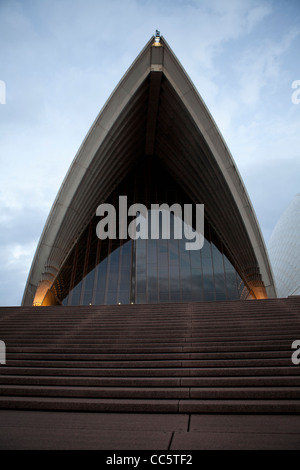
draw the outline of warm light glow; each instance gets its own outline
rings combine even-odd
[[[51,295],[50,290],[52,283],[48,280],[43,280],[39,283],[33,302],[32,306],[46,306],[55,305],[55,302],[53,302],[53,295]]]
[[[161,41],[160,31],[156,30],[155,40],[153,44],[151,45],[156,46],[161,46],[161,44],[160,39]]]
[[[261,285],[255,285],[255,282],[251,283],[250,282],[251,290],[253,293],[254,299],[259,300],[266,299],[268,298],[265,287]]]

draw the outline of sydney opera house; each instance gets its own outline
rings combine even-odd
[[[164,39],[159,37],[149,42],[125,75],[92,126],[72,164],[53,206],[38,247],[24,294],[23,305],[72,305],[176,302],[180,301],[225,300],[276,297],[275,289],[267,253],[253,209],[245,188],[231,155],[203,101]],[[128,204],[140,203],[148,207],[152,204],[205,204],[205,243],[203,249],[187,252],[177,239],[137,240],[115,239],[98,240],[96,233],[96,210],[99,204],[106,203],[117,204],[120,195],[128,197]]]
[[[0,432],[0,448],[43,448],[47,448],[138,449],[299,449],[300,383],[298,366],[291,360],[295,341],[300,339],[300,297],[292,294],[299,285],[289,278],[290,292],[278,293],[268,253],[252,204],[232,156],[203,100],[164,38],[158,32],[149,41],[120,81],[95,120],[74,159],[53,204],[35,253],[20,307],[0,307],[0,328],[2,344],[6,346],[6,360],[0,367]],[[201,249],[187,249],[187,243],[197,236],[197,209],[204,206]],[[99,236],[99,223],[104,225],[106,214],[98,208],[114,208],[114,222],[107,230],[107,236]],[[193,207],[192,216],[187,220],[174,207]],[[132,237],[128,228],[134,219],[140,221],[140,229]],[[154,230],[154,221],[168,220],[168,230]],[[286,254],[276,254],[281,266],[290,255],[289,249]],[[273,244],[282,247],[280,230]],[[294,208],[287,218],[292,224]],[[144,208],[148,215],[142,218]]]

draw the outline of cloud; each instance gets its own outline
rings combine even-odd
[[[235,68],[240,77],[239,82],[240,87],[239,92],[242,102],[250,107],[256,105],[261,98],[261,93],[269,90],[273,90],[282,78],[283,71],[281,62],[284,55],[286,54],[294,40],[300,35],[300,29],[295,28],[283,35],[280,41],[272,41],[268,39],[263,40],[258,46],[250,48],[243,52],[243,56]]]
[[[1,276],[0,291],[1,306],[20,305],[24,288],[30,267],[36,247],[36,240],[32,240],[28,243],[24,243],[20,237],[20,243],[0,245],[0,256],[1,270],[6,274]]]

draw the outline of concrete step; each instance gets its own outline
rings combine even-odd
[[[0,409],[31,410],[49,410],[72,411],[85,411],[112,412],[165,413],[178,413],[179,409],[179,400],[177,399],[117,399],[82,399],[78,398],[28,397],[10,397],[0,396]]]
[[[180,345],[169,345],[165,342],[162,344],[153,343],[155,344],[144,343],[138,346],[136,345],[127,346],[121,344],[115,347],[100,344],[96,346],[81,346],[63,345],[59,344],[50,346],[50,345],[45,346],[44,344],[28,346],[13,346],[9,343],[6,347],[10,354],[22,353],[22,355],[27,353],[38,354],[80,354],[119,354],[123,356],[127,354],[156,354],[161,353],[165,354],[182,353],[199,353],[210,352],[214,353],[221,352],[247,352],[256,351],[260,352],[273,351],[291,351],[291,343],[286,340],[278,339],[270,341],[249,341],[243,342],[239,341],[215,342],[209,342],[193,343],[193,345],[188,342],[181,343]]]
[[[254,358],[250,359],[221,359],[199,360],[194,359],[152,360],[126,360],[122,361],[118,360],[103,360],[99,361],[81,360],[45,360],[41,361],[37,360],[15,360],[7,359],[7,366],[11,367],[38,368],[42,367],[49,368],[93,368],[91,369],[102,368],[126,368],[146,368],[150,370],[160,368],[180,368],[184,369],[195,368],[218,368],[222,367],[226,368],[239,367],[258,367],[256,368],[269,367],[292,366],[290,353],[290,357],[279,358],[266,358],[258,359]]]
[[[229,399],[300,399],[300,387],[228,387],[224,388],[220,387],[215,388],[209,387],[133,387],[94,387],[90,386],[86,387],[72,386],[42,386],[38,385],[34,386],[24,385],[2,385],[0,389],[0,396],[7,396],[56,397],[95,398],[119,398],[123,399],[128,398],[169,398],[214,399],[220,399],[224,400]]]
[[[48,397],[103,398],[154,398],[190,398],[189,387],[134,387],[107,387],[103,386],[99,387],[94,387],[90,386],[86,387],[70,386],[71,387],[55,386],[27,386],[23,385],[19,386],[15,385],[0,386],[0,396],[15,396]]]
[[[175,319],[171,315],[164,318],[160,317],[156,319],[152,317],[148,318],[121,317],[111,316],[109,321],[101,316],[95,318],[83,315],[80,321],[73,319],[66,321],[60,321],[54,318],[45,318],[37,317],[31,318],[25,315],[17,321],[21,329],[25,331],[34,328],[41,330],[51,330],[51,321],[55,321],[53,327],[54,331],[59,331],[60,328],[71,329],[80,329],[83,331],[91,331],[93,325],[100,334],[103,331],[110,332],[135,329],[140,330],[144,328],[155,331],[158,331],[160,327],[170,325],[174,331],[184,328],[188,329],[192,326],[195,331],[202,329],[209,331],[213,324],[217,330],[224,328],[228,330],[232,329],[241,330],[249,329],[268,328],[276,329],[281,326],[286,329],[291,323],[299,326],[299,319],[296,314],[290,315],[282,315],[278,316],[274,315],[262,318],[261,316],[252,316],[248,318],[244,318],[240,316],[234,317],[229,315],[221,319],[217,319],[212,315],[205,320],[200,316],[193,318],[192,317],[179,320]],[[17,319],[13,318],[9,321],[2,318],[1,321],[4,329],[12,330]],[[116,328],[113,327],[116,323]]]
[[[264,413],[262,414],[273,413],[279,414],[286,413],[300,413],[300,404],[299,400],[219,400],[163,399],[107,399],[57,398],[49,397],[45,398],[41,397],[8,397],[2,396],[0,399],[0,409],[38,410],[83,411],[145,413],[212,413],[220,414],[241,413]]]
[[[99,387],[103,386],[130,387],[181,387],[275,387],[300,387],[300,375],[282,376],[260,376],[254,377],[250,376],[236,377],[217,377],[219,376],[207,377],[141,377],[137,376],[133,377],[97,377],[83,376],[79,377],[69,376],[38,376],[34,375],[30,376],[20,375],[0,375],[0,385],[38,385],[77,386],[95,386]]]
[[[266,301],[248,302],[206,302],[182,304],[31,308],[0,308],[0,339],[6,341],[7,363],[0,366],[0,409],[74,410],[118,412],[209,413],[300,413],[300,370],[291,363],[292,342],[300,337],[300,300],[271,299]]]
[[[124,339],[124,337],[109,337],[98,339],[92,336],[86,338],[82,338],[74,336],[61,338],[54,335],[51,337],[44,337],[40,335],[35,338],[34,333],[29,338],[19,337],[10,338],[2,335],[3,340],[12,346],[29,346],[49,344],[82,346],[86,347],[88,345],[92,346],[103,345],[114,346],[121,345],[130,347],[130,346],[146,344],[153,345],[169,344],[175,346],[179,344],[187,343],[195,345],[201,343],[208,344],[211,342],[224,342],[222,343],[237,341],[241,342],[258,341],[263,341],[284,340],[291,345],[293,340],[300,337],[300,331],[294,329],[291,333],[287,334],[282,333],[274,334],[258,334],[222,336],[210,335],[203,337],[188,336],[183,337],[163,335],[160,337],[155,336],[153,337],[145,335],[144,337],[138,336]]]
[[[180,400],[178,408],[178,412],[183,413],[206,413],[229,414],[234,413],[245,414],[249,413],[254,414],[269,414],[273,413],[278,414],[300,414],[300,400],[274,400],[270,399],[258,400],[207,400],[190,399],[192,400]]]
[[[14,361],[101,361],[108,361],[112,360],[117,361],[123,360],[125,361],[129,360],[134,361],[141,360],[145,361],[164,360],[212,360],[221,358],[224,359],[254,359],[291,358],[291,348],[287,350],[251,351],[234,351],[230,352],[226,351],[205,353],[206,352],[175,352],[171,353],[161,352],[153,353],[141,352],[140,354],[127,352],[121,353],[83,353],[68,352],[56,353],[52,352],[46,353],[47,352],[34,353],[30,352],[16,353],[9,350],[9,355],[8,359],[12,366]]]
[[[282,367],[275,366],[271,367],[214,367],[200,368],[190,367],[184,368],[180,367],[162,368],[88,368],[85,367],[67,368],[62,367],[58,368],[50,367],[46,368],[36,367],[32,368],[26,367],[13,367],[1,366],[1,376],[7,375],[44,376],[67,376],[106,377],[199,377],[227,377],[271,376],[295,376],[299,375],[299,369],[291,364],[290,366]]]
[[[252,316],[248,318],[228,316],[218,319],[211,315],[209,319],[204,319],[200,316],[193,318],[192,317],[179,320],[175,319],[172,315],[164,318],[160,317],[156,319],[152,316],[148,318],[139,318],[122,316],[122,317],[111,316],[109,321],[101,316],[96,318],[83,314],[80,321],[73,319],[66,321],[60,321],[54,318],[55,322],[53,326],[56,331],[61,327],[72,328],[78,328],[89,331],[94,325],[97,331],[114,331],[114,322],[118,331],[125,329],[130,329],[133,327],[139,330],[145,327],[151,330],[158,330],[160,326],[170,325],[175,331],[181,328],[190,328],[192,326],[196,329],[210,330],[213,322],[217,329],[224,327],[228,330],[231,328],[242,330],[248,328],[252,329],[263,328],[278,328],[279,326],[288,327],[289,323],[294,323],[299,326],[299,320],[296,314],[290,315],[270,316],[266,317]],[[37,317],[31,318],[25,315],[18,322],[23,330],[30,329],[36,327],[41,330],[47,330],[51,329],[51,319]],[[3,328],[12,329],[17,319],[12,318],[10,321],[3,319],[1,321]],[[287,322],[283,321],[286,317]]]
[[[37,385],[78,386],[90,386],[105,387],[109,386],[122,387],[132,387],[136,386],[143,387],[180,387],[183,379],[179,377],[94,377],[86,376],[88,377],[60,376],[32,376],[14,375],[16,376],[8,375],[9,376],[0,375],[0,385]],[[287,380],[286,385],[291,384]]]
[[[92,334],[88,336],[73,335],[61,337],[58,335],[37,335],[36,338],[34,332],[27,336],[7,335],[1,331],[1,337],[12,347],[29,346],[48,344],[61,344],[87,347],[89,345],[97,346],[103,344],[108,346],[119,345],[130,346],[147,344],[154,345],[168,344],[172,345],[188,343],[196,345],[199,344],[205,344],[221,342],[225,343],[242,342],[285,341],[289,343],[300,336],[300,329],[294,329],[288,333],[282,331],[275,334],[249,333],[246,335],[242,334],[222,335],[211,334],[194,336],[196,335],[160,335],[162,336],[148,334],[132,336],[128,335],[98,337]]]

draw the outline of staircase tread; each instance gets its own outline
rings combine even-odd
[[[300,371],[291,361],[293,340],[300,339],[300,297],[291,299],[269,299],[252,302],[239,301],[155,304],[150,305],[55,307],[0,307],[0,339],[6,342],[6,364],[0,366],[0,409],[76,410],[116,412],[231,413],[300,413]]]

